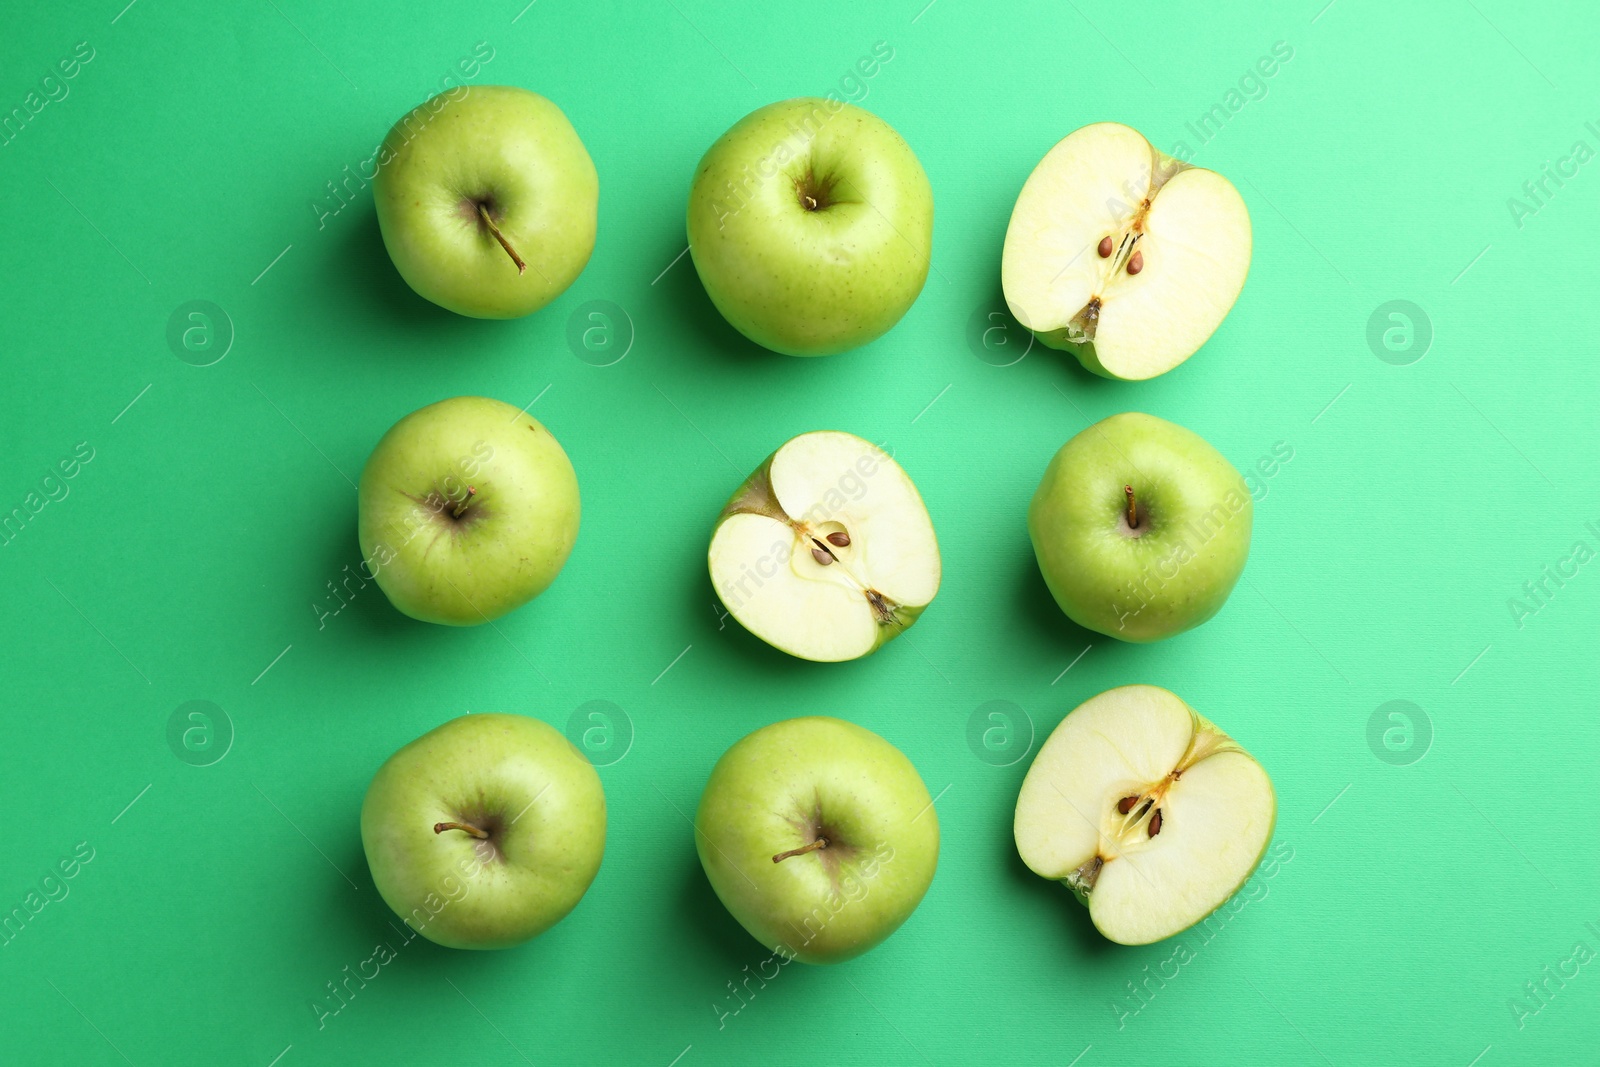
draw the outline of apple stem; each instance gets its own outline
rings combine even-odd
[[[447,830],[460,830],[477,839],[488,839],[489,833],[473,825],[456,822],[439,822],[434,825],[433,829],[436,834],[442,833]]]
[[[480,218],[517,267],[519,275],[524,274],[526,270],[526,264],[491,218],[485,205],[480,202],[477,206]]]
[[[804,846],[775,855],[771,858],[775,864],[787,859],[828,847],[828,842],[826,838],[819,838]]]
[[[1127,506],[1126,518],[1130,529],[1137,528],[1139,519],[1134,490],[1131,485],[1124,485],[1124,491],[1126,496]]]
[[[476,491],[474,486],[468,486],[465,495],[460,502],[455,505],[452,509],[452,516],[459,519],[466,509]]]

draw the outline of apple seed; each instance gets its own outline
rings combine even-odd
[[[1150,821],[1148,828],[1148,836],[1152,838],[1158,835],[1161,829],[1162,823],[1162,814],[1160,809],[1157,809]]]
[[[1111,257],[1113,249],[1113,243],[1112,239],[1109,235],[1102,238],[1097,249],[1099,255],[1102,259]]]
[[[1125,797],[1118,801],[1116,806],[1119,813],[1125,815],[1130,811],[1139,798],[1138,794]]]
[[[824,548],[819,546],[811,548],[811,553],[818,564],[825,566],[830,564],[834,561],[834,557]]]
[[[1127,264],[1127,272],[1130,276],[1139,274],[1142,270],[1143,266],[1143,259],[1141,251],[1135,251]]]
[[[851,541],[847,533],[839,531],[827,535],[826,540],[834,546],[842,548],[850,545]]]

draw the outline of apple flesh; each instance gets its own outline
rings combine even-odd
[[[1248,556],[1253,518],[1252,499],[1241,474],[1203,438],[1183,427],[1143,413],[1131,412],[1110,417],[1078,433],[1052,458],[1029,506],[1028,526],[1041,572],[1060,608],[1078,625],[1129,642],[1158,641],[1199,625],[1219,612],[1242,573]]]
[[[561,445],[539,421],[500,400],[461,396],[422,408],[396,423],[378,443],[362,471],[358,496],[358,535],[365,565],[396,609],[421,621],[464,626],[491,621],[536,597],[556,579],[573,547],[579,527],[580,505],[576,475]]]
[[[379,150],[379,168],[372,184],[383,241],[399,273],[419,295],[451,311],[477,318],[514,318],[532,313],[560,295],[583,270],[594,247],[597,223],[598,181],[594,164],[569,120],[553,102],[528,90],[509,86],[456,87],[421,104],[395,124]]]
[[[932,882],[939,851],[939,824],[926,786],[906,755],[876,733],[835,718],[805,716],[758,729],[729,748],[714,767],[698,807],[695,823],[697,851],[711,886],[736,920],[769,949],[805,963],[835,963],[857,956],[885,940],[914,912]]]
[[[1135,684],[1101,693],[1071,711],[1042,746],[1023,782],[1015,810],[1014,831],[1017,850],[1028,867],[1042,877],[1063,882],[1087,906],[1094,925],[1108,940],[1136,946],[1167,938],[1203,920],[1234,894],[1255,870],[1273,835],[1276,798],[1268,773],[1239,744],[1165,688]]]
[[[593,882],[604,852],[607,806],[595,768],[560,732],[545,723],[519,715],[475,714],[449,721],[400,749],[381,766],[366,793],[361,814],[362,841],[374,881],[385,902],[420,934],[448,948],[487,949],[510,947],[539,935],[571,912]]]
[[[719,516],[707,557],[712,582],[729,613],[758,638],[796,657],[829,662],[853,659],[870,653],[911,626],[938,591],[941,573],[938,545],[929,515],[910,477],[893,459],[868,441],[841,431],[817,431],[795,437],[776,450],[735,493]]]
[[[1012,314],[1048,346],[1073,352],[1088,370],[1113,379],[1142,380],[1162,374],[1186,360],[1211,336],[1231,308],[1243,286],[1251,258],[1252,236],[1248,210],[1235,188],[1224,177],[1165,156],[1136,131],[1114,122],[1083,126],[1053,147],[1030,175],[1016,203],[1006,235],[1002,264],[1002,287]]]
[[[930,264],[933,212],[932,188],[913,151],[892,127],[868,111],[833,99],[801,98],[770,104],[741,119],[708,150],[695,172],[687,212],[688,247],[706,292],[727,321],[752,341],[776,352],[798,356],[828,355],[864,345],[885,333],[900,320],[921,292]]]

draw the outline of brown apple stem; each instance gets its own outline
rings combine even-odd
[[[526,264],[491,218],[484,204],[480,203],[477,206],[480,217],[495,238],[518,268],[519,275],[526,272]]]
[[[442,833],[447,830],[460,830],[477,839],[488,839],[489,833],[473,825],[456,822],[441,822],[435,824],[433,829],[436,834]]]
[[[476,492],[475,487],[468,485],[465,495],[460,502],[453,507],[452,512],[453,517],[460,518]]]
[[[1127,522],[1130,529],[1137,528],[1138,524],[1138,511],[1134,491],[1131,485],[1125,485],[1124,490],[1127,502]]]
[[[771,858],[775,864],[787,859],[828,847],[828,842],[826,838],[819,838],[804,846],[775,855]]]

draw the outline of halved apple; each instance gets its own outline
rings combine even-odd
[[[1130,685],[1099,693],[1068,714],[1042,746],[1024,780],[1015,811],[1014,832],[1019,855],[1035,874],[1064,882],[1089,909],[1092,922],[1107,939],[1135,946],[1165,939],[1205,919],[1240,888],[1256,868],[1271,839],[1277,808],[1269,775],[1246,750],[1168,690],[1150,685]]]
[[[937,542],[929,515],[912,481],[894,460],[872,443],[843,431],[816,431],[792,438],[771,455],[734,494],[719,516],[708,554],[710,576],[720,598],[734,618],[764,641],[794,656],[819,661],[843,661],[865,656],[910,626],[938,591],[941,571]]]
[[[1251,257],[1252,237],[1249,212],[1234,186],[1213,171],[1192,167],[1157,150],[1138,131],[1114,122],[1083,126],[1054,146],[1034,169],[1018,197],[1006,235],[1002,264],[1003,291],[1013,316],[1049,346],[1074,352],[1086,369],[1113,379],[1142,380],[1162,374],[1186,360],[1209,338],[1231,308],[1243,286]]]

